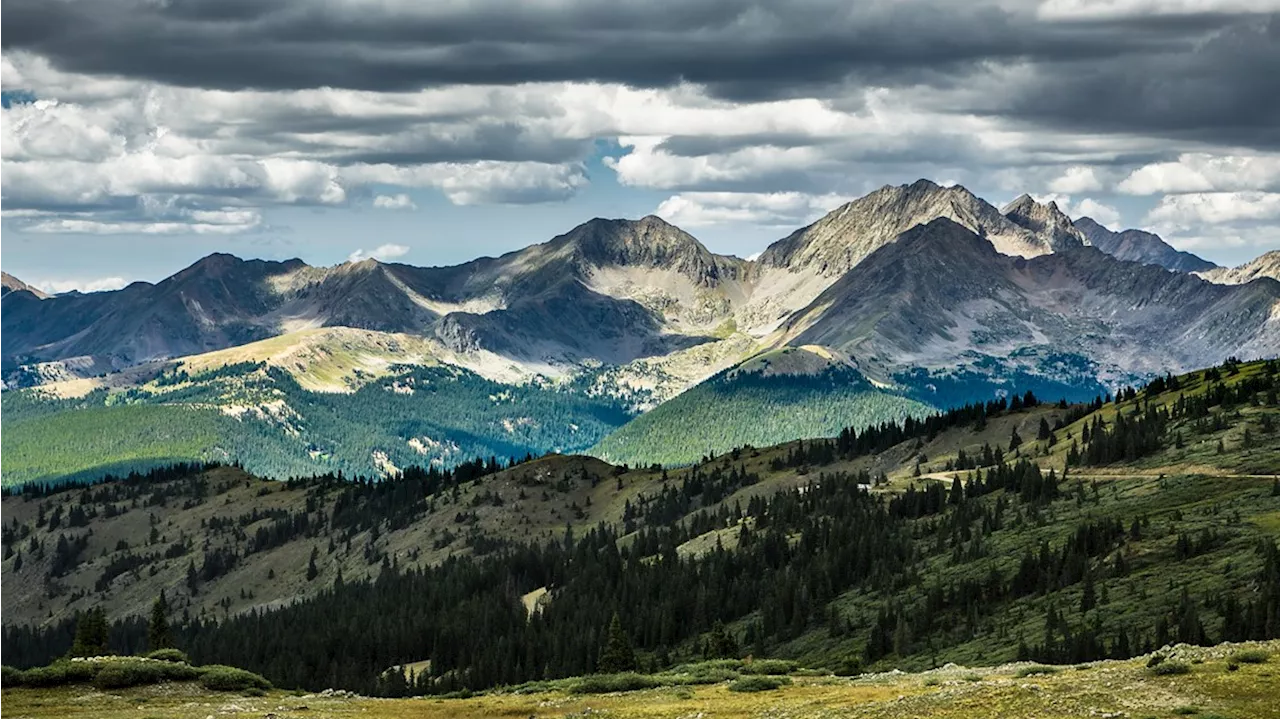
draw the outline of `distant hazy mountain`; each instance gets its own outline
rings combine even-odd
[[[1093,246],[1119,259],[1153,265],[1180,272],[1201,272],[1214,269],[1218,266],[1189,252],[1176,250],[1155,234],[1135,229],[1114,232],[1089,217],[1082,217],[1074,221],[1075,227],[1079,229]]]

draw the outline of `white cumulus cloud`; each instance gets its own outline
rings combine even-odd
[[[411,250],[408,246],[390,243],[387,243],[370,250],[366,250],[362,248],[354,251],[348,256],[348,261],[353,262],[359,262],[368,259],[373,259],[384,261],[403,256]]]
[[[112,276],[110,277],[71,279],[44,279],[33,281],[30,284],[52,294],[58,294],[71,291],[90,292],[116,290],[124,287],[129,283],[122,277]]]
[[[394,210],[416,210],[417,206],[406,193],[401,193],[394,195],[379,195],[374,198],[373,202],[373,206],[379,209]]]
[[[1049,188],[1052,192],[1070,195],[1101,190],[1102,184],[1091,167],[1085,166],[1071,166],[1062,175],[1049,183]]]
[[[689,192],[673,195],[661,203],[654,213],[676,225],[694,227],[730,223],[791,227],[806,224],[845,202],[847,198],[832,194],[814,195],[792,192],[758,193],[716,192]]]

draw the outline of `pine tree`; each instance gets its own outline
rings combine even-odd
[[[69,654],[74,657],[88,657],[108,654],[107,634],[108,629],[104,611],[100,608],[94,608],[78,617],[73,645]]]
[[[1037,435],[1037,439],[1043,441],[1049,439],[1052,431],[1047,421],[1047,419],[1042,417],[1040,420]]]
[[[318,555],[318,549],[313,548],[310,558],[306,575],[307,581],[312,581],[318,576],[319,572],[316,562]]]
[[[636,670],[636,658],[630,638],[622,627],[619,615],[615,612],[612,618],[608,631],[606,642],[601,651],[598,670],[603,673],[613,673]]]
[[[163,589],[153,605],[148,628],[148,646],[152,651],[173,646],[167,615],[168,611],[167,600]]]
[[[1086,613],[1096,606],[1096,597],[1094,583],[1092,573],[1086,571],[1082,590],[1081,607],[1081,614]]]

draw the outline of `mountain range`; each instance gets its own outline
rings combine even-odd
[[[656,216],[627,220],[594,219],[544,243],[451,267],[421,267],[367,260],[326,267],[212,255],[158,283],[137,282],[117,291],[49,296],[6,274],[0,315],[6,388],[40,388],[25,403],[58,402],[57,413],[135,403],[214,409],[241,422],[265,421],[308,462],[340,456],[369,471],[420,458],[448,463],[467,450],[582,450],[603,439],[610,429],[704,382],[715,381],[719,393],[744,380],[794,394],[796,377],[857,389],[859,400],[804,428],[807,434],[921,413],[1020,388],[1079,399],[1155,375],[1219,363],[1228,356],[1276,356],[1280,350],[1280,257],[1272,252],[1239,269],[1220,268],[1140,230],[1113,232],[1087,217],[1072,221],[1056,206],[1024,195],[1000,210],[963,188],[924,181],[885,187],[844,205],[774,243],[754,261],[712,253],[695,238]],[[323,436],[298,406],[318,401],[309,395],[342,395],[366,405],[413,389],[401,381],[426,367],[445,368],[489,398],[506,386],[555,395],[555,418],[538,416],[527,406],[507,412],[500,399],[462,428],[453,420],[436,424],[432,437],[389,426],[381,448],[373,438],[352,456],[339,435]],[[683,461],[744,443],[746,419],[727,418],[714,437],[689,436]],[[538,442],[511,444],[512,428],[551,423],[564,425]],[[626,435],[648,447],[671,430],[652,418]],[[587,434],[565,428],[585,425],[560,411],[603,411],[609,419]],[[50,407],[13,411],[6,391],[7,426],[29,415],[54,430]],[[218,456],[248,460],[243,439],[218,435]],[[768,373],[740,372],[761,355],[775,360]],[[612,458],[647,459],[614,441]],[[452,455],[406,448],[412,440],[422,447],[454,447]],[[803,412],[808,405],[782,405],[765,401],[776,412]],[[415,409],[433,422],[440,409]],[[759,440],[782,441],[793,437],[775,433]]]

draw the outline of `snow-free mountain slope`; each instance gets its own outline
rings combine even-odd
[[[1054,238],[1020,226],[1007,218],[997,209],[960,186],[943,187],[927,180],[920,180],[910,185],[887,186],[838,208],[812,224],[771,245],[760,257],[760,263],[767,267],[783,267],[794,270],[813,268],[825,276],[841,275],[876,250],[893,241],[901,234],[915,226],[939,218],[946,218],[986,238],[1001,253],[1030,257],[1054,251]]]
[[[1280,280],[1280,250],[1275,250],[1260,256],[1249,262],[1234,268],[1223,268],[1219,267],[1203,271],[1196,271],[1197,275],[1212,282],[1220,284],[1244,284],[1260,278],[1267,278]]]
[[[1121,262],[1093,248],[1082,247],[1028,259],[999,254],[989,242],[947,218],[914,228],[866,259],[784,324],[781,337],[786,344],[829,346],[858,359],[863,366],[893,372],[915,367],[943,368],[980,364],[984,356],[1024,364],[1038,360],[1035,353],[1075,355],[1095,364],[1103,376],[1183,370],[1220,361],[1234,352],[1244,356],[1273,353],[1280,347],[1280,283],[1269,282],[1235,288],[1208,283],[1198,278],[1132,262]]]
[[[1201,272],[1214,269],[1216,265],[1191,253],[1177,250],[1165,242],[1157,235],[1137,229],[1129,229],[1115,233],[1089,217],[1082,217],[1074,221],[1074,226],[1080,230],[1093,246],[1118,259],[1154,265],[1181,272]]]
[[[1045,239],[1055,251],[1089,244],[1088,239],[1073,224],[1069,217],[1062,213],[1055,202],[1051,201],[1044,204],[1036,202],[1030,195],[1023,194],[1001,210],[1002,214],[1017,225],[1033,232]]]
[[[24,282],[16,277],[6,272],[0,272],[0,297],[6,296],[13,292],[25,291],[31,294],[38,299],[44,299],[50,296],[41,290]]]

